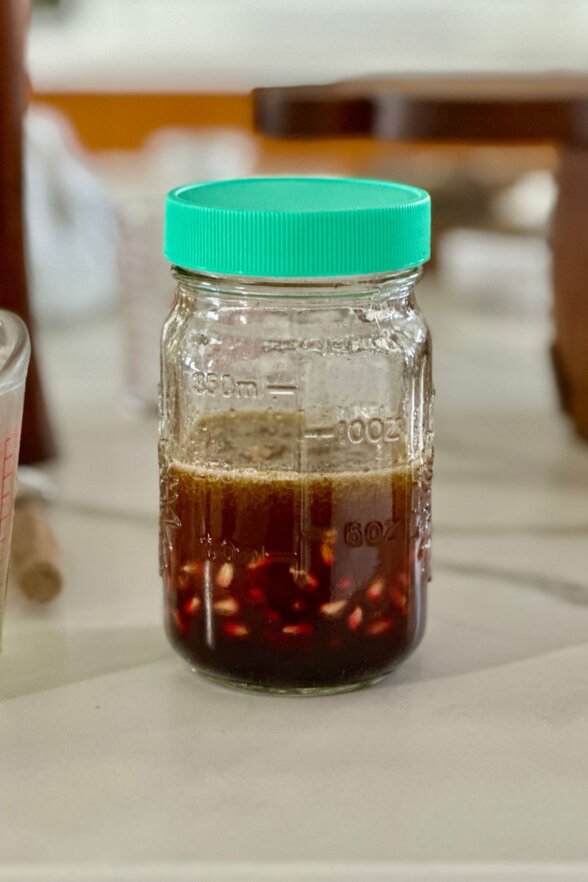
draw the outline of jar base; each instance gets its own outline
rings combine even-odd
[[[298,696],[307,697],[333,695],[357,691],[377,684],[389,676],[390,671],[356,682],[344,684],[313,686],[275,686],[244,681],[222,676],[191,666],[191,670],[196,674],[218,685],[231,689],[265,694]]]

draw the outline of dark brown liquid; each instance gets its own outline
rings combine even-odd
[[[371,680],[391,670],[419,641],[424,625],[424,589],[428,574],[428,473],[422,465],[366,472],[297,475],[286,471],[208,470],[171,463],[162,467],[162,557],[166,595],[167,627],[171,643],[196,667],[230,681],[270,688],[296,689],[339,687]]]

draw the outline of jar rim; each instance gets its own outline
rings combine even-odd
[[[404,296],[410,292],[423,273],[422,266],[415,266],[398,271],[350,276],[265,278],[197,271],[173,264],[170,272],[182,287],[215,296],[222,295],[245,298],[264,298],[323,302],[329,299],[353,299],[368,296]]]

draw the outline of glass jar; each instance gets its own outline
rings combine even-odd
[[[345,691],[379,680],[416,648],[424,630],[426,585],[429,578],[432,423],[431,347],[428,329],[415,301],[414,287],[429,252],[429,197],[424,191],[391,183],[332,179],[273,179],[246,180],[181,188],[168,194],[165,251],[178,284],[176,302],[165,324],[162,341],[160,412],[161,563],[165,591],[167,632],[172,645],[196,669],[227,684],[262,690],[307,693]]]

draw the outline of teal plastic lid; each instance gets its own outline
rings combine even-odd
[[[226,275],[283,278],[364,275],[402,270],[425,262],[430,257],[430,198],[427,191],[403,184],[374,180],[310,177],[272,177],[238,179],[178,187],[166,196],[164,254],[174,264],[187,269]]]

